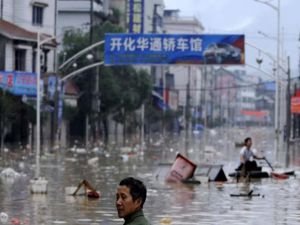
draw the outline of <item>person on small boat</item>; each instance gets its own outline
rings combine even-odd
[[[256,150],[252,148],[252,141],[251,137],[247,137],[244,141],[244,145],[240,151],[240,163],[239,167],[235,170],[240,171],[242,171],[244,175],[248,175],[246,174],[250,171],[257,171],[258,169],[258,167],[256,161],[253,159],[265,159],[265,157],[259,157]]]

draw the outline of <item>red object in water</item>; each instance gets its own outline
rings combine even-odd
[[[96,191],[88,191],[87,193],[87,197],[92,198],[100,198],[100,193]]]
[[[283,173],[279,173],[271,172],[271,176],[274,178],[279,179],[288,179],[289,177],[289,175]]]
[[[12,224],[15,225],[20,225],[21,223],[21,221],[20,220],[16,218],[12,218],[11,221]]]
[[[192,177],[197,166],[197,165],[192,162],[181,154],[177,154],[175,162],[173,164],[169,174],[167,175],[166,180],[166,181],[173,182],[181,182],[181,181]]]

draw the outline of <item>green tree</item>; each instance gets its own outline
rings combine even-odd
[[[4,93],[2,89],[0,92],[0,106],[1,136],[1,140],[5,140],[6,144],[13,146],[20,142],[23,146],[27,144],[29,131],[28,126],[29,123],[35,124],[35,111],[32,106],[23,103],[20,96],[15,96],[6,91]]]
[[[74,80],[82,93],[80,96],[78,103],[78,107],[76,115],[71,123],[72,129],[69,131],[74,132],[74,136],[79,136],[83,137],[84,133],[84,117],[85,113],[90,113],[91,96],[89,90],[93,89],[93,85],[98,85],[99,89],[99,96],[101,101],[100,112],[97,117],[95,123],[99,123],[101,122],[104,128],[103,133],[106,143],[108,140],[108,117],[113,114],[117,122],[122,123],[127,127],[125,121],[130,118],[134,118],[136,119],[131,121],[137,121],[134,113],[148,97],[151,93],[152,86],[150,77],[147,71],[143,70],[138,71],[131,66],[113,66],[107,67],[103,66],[99,68],[99,83],[95,84],[93,79],[91,83],[92,76],[95,70],[85,72],[81,75],[74,78]],[[63,41],[63,53],[60,54],[60,61],[66,55],[70,56],[75,54],[88,46],[90,33],[76,30],[66,32]],[[98,42],[104,39],[105,33],[118,33],[123,31],[122,28],[108,21],[93,27],[93,42]],[[92,51],[97,61],[103,61],[103,45]],[[89,63],[85,57],[81,57],[77,62],[78,68],[85,66]],[[73,68],[69,67],[64,73],[71,72]],[[140,125],[136,122],[133,129],[134,129]]]

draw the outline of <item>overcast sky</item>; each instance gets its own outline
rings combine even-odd
[[[277,34],[277,11],[266,5],[252,0],[185,0],[181,1],[175,0],[164,0],[166,9],[180,9],[180,16],[194,16],[198,18],[205,28],[205,33],[228,34],[228,33],[245,34],[246,41],[258,47],[271,54],[276,58],[276,52],[277,44],[276,40]],[[291,56],[291,67],[293,72],[293,76],[298,76],[299,46],[300,18],[300,0],[281,0],[280,15],[281,13],[281,28],[283,35],[282,41],[283,55],[284,58]],[[255,59],[259,52],[253,48],[246,45],[246,64],[258,66]],[[269,73],[272,73],[271,61],[266,60],[260,68]],[[277,8],[277,0],[267,0]],[[258,30],[268,35],[268,38],[258,33]],[[251,67],[246,66],[249,70]]]

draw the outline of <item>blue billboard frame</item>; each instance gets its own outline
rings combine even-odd
[[[35,73],[23,72],[17,72],[13,71],[13,72],[4,71],[0,71],[0,88],[13,94],[14,95],[21,96],[23,95],[35,97],[37,93],[36,87],[37,83],[37,77]]]
[[[199,34],[148,34],[122,34],[105,34],[105,50],[104,61],[105,65],[118,65],[141,64],[214,64],[244,64],[245,60],[244,51],[245,53],[245,38],[243,34],[228,35],[224,34],[215,35]]]

